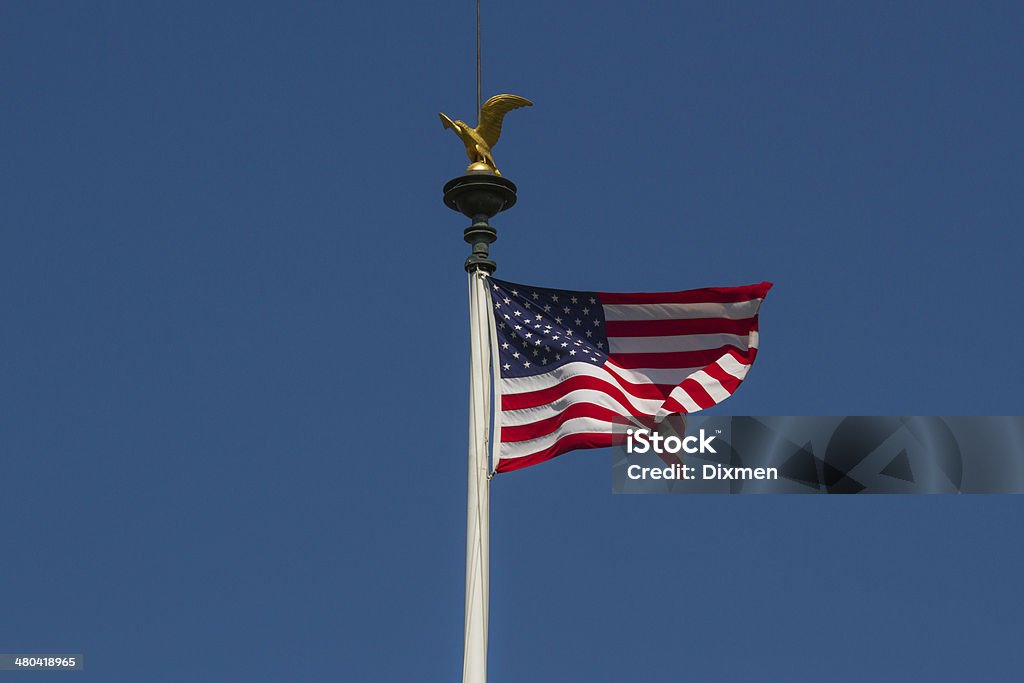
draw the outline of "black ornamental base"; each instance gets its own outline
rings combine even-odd
[[[473,221],[472,225],[464,230],[464,239],[472,246],[472,253],[465,263],[466,271],[484,270],[492,274],[496,268],[495,262],[489,258],[489,245],[497,239],[496,230],[488,222],[493,216],[513,206],[517,198],[517,187],[512,181],[485,171],[470,171],[466,175],[450,180],[444,187],[444,202],[450,208],[461,213]]]

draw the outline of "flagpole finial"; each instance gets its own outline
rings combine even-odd
[[[525,98],[511,94],[500,94],[490,98],[478,110],[478,125],[473,129],[465,121],[452,119],[442,112],[439,115],[444,128],[453,130],[463,143],[471,164],[468,170],[486,170],[500,176],[492,155],[492,149],[497,143],[501,134],[504,117],[508,112],[518,108],[532,106],[532,102]]]
[[[495,174],[491,167],[477,168],[471,166],[464,175],[450,180],[444,187],[444,203],[450,208],[461,213],[473,221],[464,231],[464,240],[471,245],[472,251],[465,263],[465,269],[470,272],[481,270],[492,274],[496,269],[496,264],[489,256],[489,245],[497,240],[497,231],[488,222],[493,216],[513,206],[517,198],[517,187],[511,180]]]

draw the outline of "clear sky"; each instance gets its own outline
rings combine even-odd
[[[468,346],[463,218],[441,204],[441,186],[467,165],[461,145],[436,115],[475,119],[473,2],[7,2],[0,13],[0,652],[78,652],[87,658],[80,681],[458,681],[462,654]],[[1024,6],[1013,2],[485,3],[484,91],[523,94],[536,106],[510,113],[494,158],[520,189],[518,206],[495,219],[500,277],[569,290],[636,291],[776,282],[761,314],[761,353],[748,380],[717,414],[1019,414],[1024,173]],[[582,451],[494,480],[492,507],[491,681],[1020,681],[1024,497],[611,496],[608,452]]]

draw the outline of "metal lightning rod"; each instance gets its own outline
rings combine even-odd
[[[482,80],[481,57],[481,39],[480,0],[476,0],[476,35],[477,41],[476,45],[477,49],[476,58],[476,84],[477,106],[478,118],[482,109]]]

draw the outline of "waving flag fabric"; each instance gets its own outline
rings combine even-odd
[[[646,426],[669,415],[690,413],[715,405],[732,395],[748,373],[758,350],[758,310],[772,283],[739,287],[699,289],[679,292],[626,294],[559,290],[515,284],[491,278],[490,289],[498,348],[500,409],[500,450],[497,472],[513,471],[573,450],[613,445],[613,422],[628,418]]]

